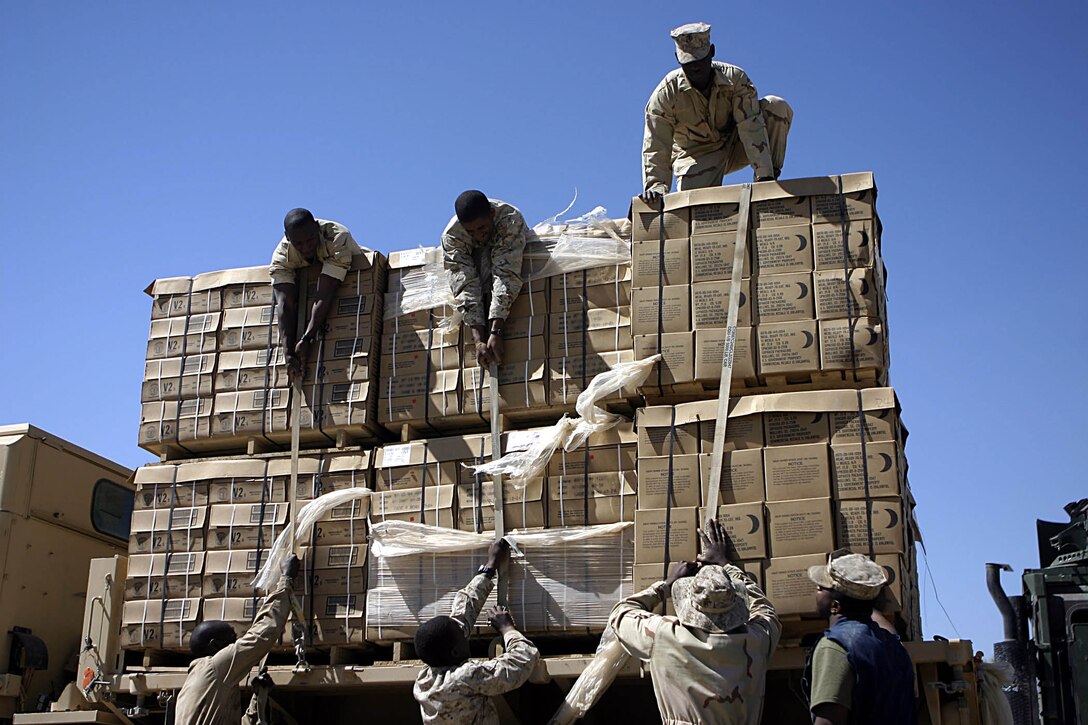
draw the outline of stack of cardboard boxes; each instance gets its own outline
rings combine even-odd
[[[272,289],[266,267],[252,267],[205,274],[192,278],[174,278],[155,281],[147,290],[154,300],[143,391],[143,405],[139,440],[142,447],[159,454],[178,451],[184,454],[237,451],[254,440],[258,447],[279,447],[290,440],[289,416],[291,391],[282,350]],[[351,270],[337,292],[323,332],[308,361],[303,392],[303,436],[308,445],[328,444],[343,436],[353,440],[373,440],[379,430],[376,419],[377,390],[372,383],[376,370],[385,274],[385,257],[374,252],[355,256]],[[317,270],[300,272],[311,279],[304,300],[313,298]]]
[[[775,388],[805,382],[816,388],[857,380],[884,385],[888,364],[883,264],[879,254],[880,227],[875,208],[875,186],[869,173],[755,184],[753,188],[748,239],[742,274],[733,377],[733,388]],[[646,384],[647,393],[678,386],[716,388],[719,383],[741,194],[739,185],[677,193],[666,196],[664,214],[634,199],[633,253],[634,281],[632,326],[636,359],[661,351],[665,362]],[[849,259],[843,263],[843,233],[848,237]],[[848,276],[852,310],[847,311],[845,286]],[[853,351],[849,332],[853,320]]]
[[[262,596],[251,584],[277,537],[290,525],[289,497],[290,459],[268,456],[145,466],[136,471],[137,492],[131,527],[130,550],[122,626],[122,645],[130,649],[185,649],[193,627],[202,620],[222,619],[242,633],[250,624]],[[330,511],[315,527],[303,551],[302,603],[317,644],[362,643],[363,627],[368,504],[358,501]],[[369,486],[370,456],[368,452],[307,455],[299,459],[298,507],[327,491]]]

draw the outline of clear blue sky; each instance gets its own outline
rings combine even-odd
[[[794,177],[872,169],[878,182],[888,281],[894,383],[910,430],[910,474],[935,585],[960,633],[988,651],[1002,629],[984,588],[984,561],[1005,561],[1020,569],[1036,564],[1034,519],[1063,519],[1062,504],[1088,494],[1084,476],[1086,317],[1082,278],[1088,263],[1084,214],[1088,5],[1074,2],[753,3],[567,3],[12,2],[0,5],[2,276],[0,299],[0,422],[28,421],[132,467],[152,459],[136,446],[141,374],[151,305],[142,290],[154,278],[265,263],[280,235],[283,212],[297,205],[346,224],[362,244],[385,251],[436,243],[456,193],[473,186],[518,205],[532,224],[562,209],[578,187],[580,213],[599,203],[620,217],[640,185],[641,111],[652,88],[674,64],[668,29],[697,19],[713,23],[718,58],[745,67],[761,92],[786,96],[796,110],[784,175]],[[954,634],[925,582],[926,633]]]

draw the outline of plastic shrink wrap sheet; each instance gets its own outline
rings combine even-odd
[[[604,631],[610,611],[619,600],[631,594],[633,583],[633,525],[628,522],[598,526],[513,532],[506,536],[516,549],[507,569],[509,605],[520,630],[528,633]],[[455,593],[467,584],[485,561],[493,536],[431,527],[407,522],[387,521],[372,527],[367,605],[367,640],[384,641],[410,638],[420,624],[433,616],[450,613]],[[494,591],[483,609],[496,603]],[[476,627],[487,627],[482,617]]]

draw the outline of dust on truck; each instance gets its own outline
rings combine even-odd
[[[75,677],[75,662],[81,642],[81,624],[87,587],[87,574],[91,559],[126,553],[134,496],[131,470],[29,424],[0,426],[0,620],[5,645],[0,655],[0,721],[10,720],[16,712],[44,710]]]

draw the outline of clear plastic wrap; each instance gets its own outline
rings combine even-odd
[[[607,628],[603,633],[593,659],[581,674],[565,697],[559,708],[549,721],[549,725],[568,725],[585,716],[588,711],[600,698],[631,659],[625,651],[612,628]]]
[[[976,666],[979,688],[980,719],[983,725],[1014,725],[1014,717],[1004,689],[1013,684],[1013,673],[1007,665],[994,663],[979,662]]]
[[[626,419],[622,416],[609,412],[597,406],[598,402],[607,398],[623,388],[641,385],[661,356],[656,354],[647,358],[619,364],[595,376],[578,398],[576,405],[580,418],[571,418],[564,415],[555,425],[540,432],[528,447],[508,453],[497,460],[469,467],[476,473],[489,476],[499,474],[510,479],[515,488],[522,488],[527,480],[541,476],[554,453],[561,448],[571,452],[582,446],[591,434],[606,431]]]
[[[506,573],[510,607],[520,629],[527,632],[580,631],[604,631],[612,607],[633,591],[633,523],[624,522],[597,526],[510,532],[507,536],[514,550]],[[370,638],[379,641],[410,635],[419,624],[436,615],[449,613],[454,594],[468,582],[477,568],[486,561],[487,548],[494,540],[493,534],[474,534],[397,521],[385,521],[372,527],[367,615]]]
[[[350,488],[331,492],[320,496],[308,503],[299,510],[297,524],[286,528],[282,531],[269,551],[267,559],[253,582],[253,587],[267,592],[280,575],[282,564],[295,548],[292,533],[298,541],[308,541],[314,524],[336,507],[354,500],[368,501],[372,492],[364,488]]]

